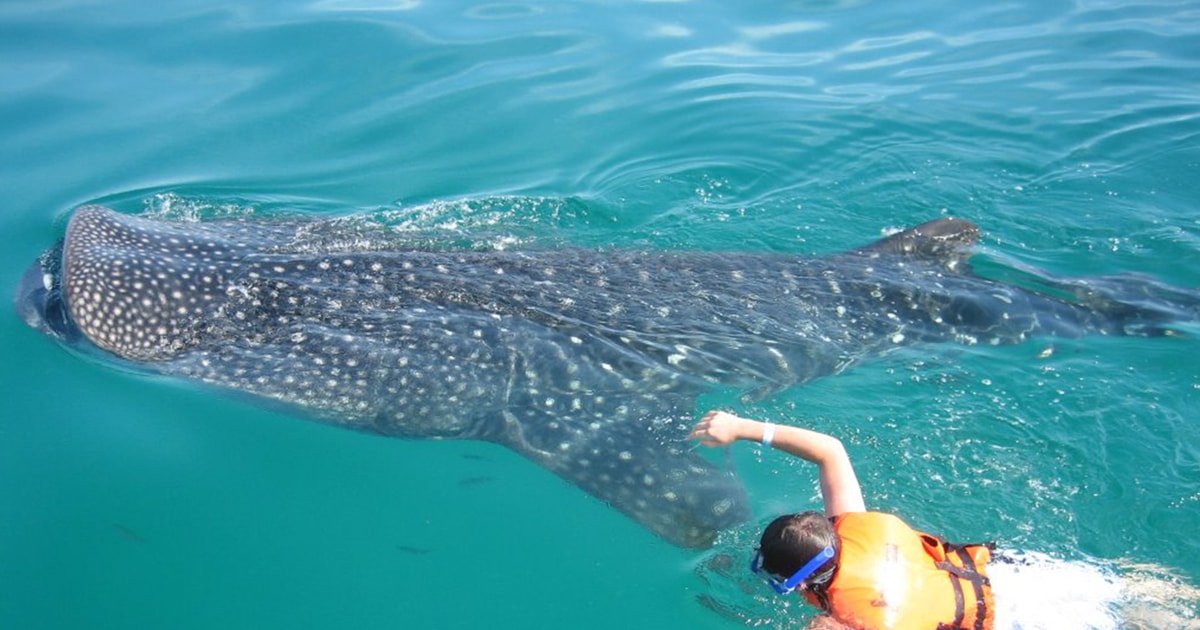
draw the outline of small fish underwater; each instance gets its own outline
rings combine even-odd
[[[969,259],[980,232],[969,220],[941,218],[850,251],[819,257],[766,253],[569,248],[481,249],[397,238],[363,239],[354,222],[324,217],[231,217],[184,221],[135,216],[86,205],[71,216],[63,240],[29,267],[16,293],[16,308],[26,322],[74,351],[125,368],[204,383],[339,426],[395,437],[484,440],[504,445],[626,514],[646,528],[681,547],[704,547],[749,517],[748,500],[736,476],[695,453],[684,439],[696,413],[696,397],[721,386],[755,401],[895,349],[920,343],[1009,344],[1037,337],[1176,334],[1173,325],[1200,321],[1200,293],[1129,275],[1066,280],[1038,272],[1025,287],[973,274]]]

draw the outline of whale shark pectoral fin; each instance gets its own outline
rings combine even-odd
[[[589,421],[585,418],[565,417],[538,409],[527,409],[516,412],[504,411],[498,421],[504,424],[503,435],[498,441],[622,512],[640,524],[673,543],[684,547],[699,548],[711,546],[720,532],[746,521],[749,516],[747,495],[739,480],[731,471],[721,469],[691,450],[681,437],[668,437],[679,432],[646,419],[627,418],[617,422]]]
[[[943,218],[933,220],[882,239],[855,251],[854,253],[872,255],[886,254],[897,255],[914,255],[962,261],[968,256],[966,250],[978,242],[980,231],[977,225],[967,220],[954,218]]]

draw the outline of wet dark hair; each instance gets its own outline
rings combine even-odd
[[[782,578],[790,577],[827,546],[837,551],[839,547],[838,539],[831,522],[822,514],[811,510],[800,513],[781,516],[772,521],[765,529],[760,540],[760,551],[762,555],[764,570]],[[827,569],[830,564],[838,561],[836,556],[817,569],[816,575]]]

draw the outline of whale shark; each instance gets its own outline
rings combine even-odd
[[[233,217],[178,220],[130,215],[92,204],[72,213],[61,241],[34,261],[17,288],[16,308],[26,322],[77,353],[131,370],[201,383],[335,425],[394,437],[483,440],[503,445],[596,497],[672,543],[687,547],[711,546],[718,533],[749,519],[747,496],[733,472],[698,455],[685,440],[700,395],[722,388],[756,401],[888,352],[921,343],[1010,344],[1036,337],[1178,334],[1174,324],[1198,320],[1200,295],[1136,275],[1070,279],[1038,274],[1019,284],[981,277],[969,264],[981,232],[971,221],[944,217],[847,251],[829,255],[573,247],[483,248],[397,237],[365,238],[361,223],[326,217]]]

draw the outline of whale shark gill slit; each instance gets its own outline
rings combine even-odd
[[[90,205],[72,215],[63,243],[25,273],[16,304],[26,322],[73,348],[149,372],[205,383],[337,425],[391,436],[474,439],[500,443],[611,505],[675,544],[699,548],[748,516],[747,498],[734,475],[690,451],[684,440],[697,397],[717,386],[736,388],[751,400],[833,373],[891,349],[922,342],[1016,343],[1033,336],[1078,336],[1090,334],[1164,334],[1173,323],[1197,320],[1197,293],[1133,277],[1072,280],[1042,275],[1040,288],[999,282],[973,275],[967,261],[979,233],[974,223],[942,218],[848,252],[810,259],[776,254],[570,249],[486,251],[360,243],[341,220],[248,218],[177,222],[125,215]]]

